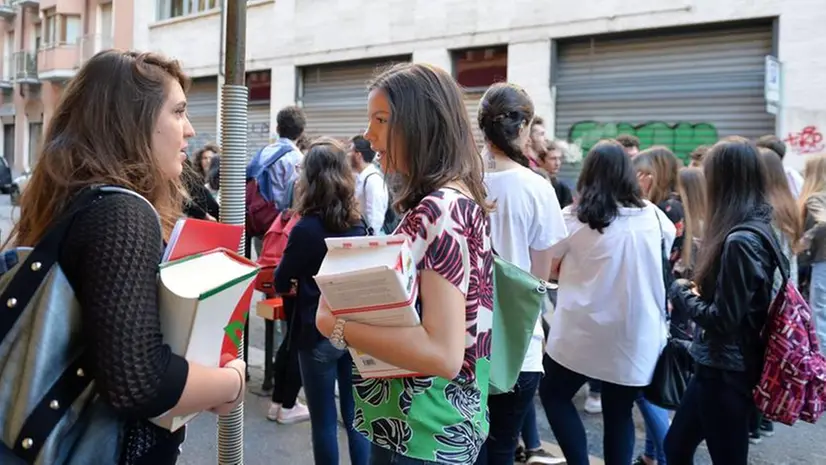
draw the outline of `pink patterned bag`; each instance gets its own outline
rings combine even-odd
[[[789,282],[784,274],[785,285],[774,300],[769,310],[769,315],[762,334],[767,338],[767,346],[761,378],[753,392],[755,403],[766,419],[792,425],[799,419],[815,424],[826,408],[826,359],[819,351],[819,345],[813,327],[811,309],[794,285]]]
[[[778,248],[774,235],[766,232],[761,227],[747,224],[734,229],[751,231],[761,237],[769,246],[782,275],[783,285],[770,306],[762,335],[767,345],[761,377],[753,392],[754,402],[766,419],[792,425],[799,419],[814,424],[823,414],[826,409],[826,358],[821,353],[812,318],[811,308],[795,286],[789,282],[788,264]]]

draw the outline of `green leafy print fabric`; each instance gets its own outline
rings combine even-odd
[[[493,300],[492,260],[489,224],[481,209],[471,200],[452,190],[441,190],[428,196],[404,219],[398,231],[408,236],[415,261],[419,270],[430,269],[436,271],[466,295],[466,341],[464,362],[459,375],[452,380],[435,377],[388,379],[361,379],[354,370],[354,396],[356,404],[354,427],[373,443],[408,457],[447,464],[470,464],[474,462],[487,435],[489,423],[487,408]]]

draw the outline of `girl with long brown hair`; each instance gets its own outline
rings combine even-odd
[[[680,258],[675,266],[675,276],[690,279],[693,273],[697,250],[702,240],[706,214],[706,204],[705,179],[701,168],[693,167],[680,168],[678,179],[678,190],[683,207],[685,219],[685,225],[683,239],[683,246],[681,251]]]
[[[682,201],[677,191],[679,161],[670,150],[662,146],[655,146],[640,152],[632,160],[637,174],[637,178],[644,197],[659,208],[675,226],[675,238],[670,250],[669,262],[672,268],[664,271],[672,273],[681,256],[683,247],[685,215]],[[643,416],[646,432],[645,448],[643,453],[631,465],[650,465],[654,463],[661,465],[666,463],[664,443],[669,424],[667,410],[653,404],[641,395],[636,400],[636,404]],[[688,320],[683,316],[672,312],[670,322],[673,334],[678,337],[688,338]]]
[[[367,140],[378,154],[383,172],[395,178],[395,209],[405,215],[395,233],[406,236],[418,271],[420,325],[411,327],[377,327],[336,319],[326,306],[319,307],[317,325],[321,332],[341,347],[348,345],[388,363],[422,375],[404,379],[363,379],[355,374],[356,428],[372,442],[371,464],[408,463],[470,464],[475,460],[488,431],[487,404],[493,300],[492,250],[483,169],[459,86],[447,71],[424,64],[399,64],[379,75],[369,87]]]
[[[147,421],[151,418],[167,414],[178,416],[210,409],[226,414],[243,399],[245,364],[235,360],[224,368],[204,367],[173,353],[163,341],[158,304],[157,269],[163,253],[163,239],[168,238],[183,206],[180,179],[188,137],[195,135],[186,113],[188,80],[177,62],[151,53],[104,51],[91,58],[70,82],[48,126],[38,164],[21,199],[21,216],[10,239],[17,246],[33,246],[45,236],[53,221],[66,213],[79,193],[96,185],[114,185],[134,192],[102,195],[75,216],[61,247],[59,263],[81,307],[83,348],[95,381],[94,389],[122,422],[120,463],[130,465],[174,465],[185,428],[170,432]]]
[[[289,331],[290,343],[298,352],[299,363],[310,419],[315,463],[321,465],[339,463],[338,426],[335,402],[335,382],[339,384],[339,403],[348,438],[350,462],[354,465],[368,464],[369,444],[354,428],[354,413],[351,370],[353,363],[349,351],[336,347],[315,328],[316,312],[319,307],[320,291],[313,277],[318,273],[327,250],[325,238],[362,236],[367,233],[358,211],[358,203],[355,197],[355,183],[344,146],[333,139],[323,138],[312,142],[305,157],[297,167],[300,173],[296,186],[296,214],[301,216],[291,231],[281,260],[274,274],[275,291],[286,295],[297,282],[296,300]],[[290,409],[302,409],[301,404],[294,404]],[[295,412],[290,412],[290,416],[295,417]]]
[[[826,352],[826,154],[811,156],[805,164],[804,182],[800,200],[802,213],[805,220],[805,234],[803,243],[806,250],[807,260],[811,266],[809,299],[815,320],[815,324],[821,344],[821,351]]]

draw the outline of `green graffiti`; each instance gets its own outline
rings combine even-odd
[[[241,335],[243,334],[245,327],[245,323],[249,312],[245,312],[242,320],[238,321],[231,321],[224,329],[226,337],[230,339],[236,349],[240,348],[241,340]]]
[[[717,142],[719,137],[716,127],[709,123],[697,123],[681,122],[671,125],[664,122],[652,122],[636,125],[624,122],[616,123],[604,123],[593,121],[584,121],[573,124],[569,132],[569,141],[577,143],[585,153],[601,139],[614,138],[622,134],[634,135],[640,139],[641,150],[657,145],[665,146],[674,152],[677,157],[688,163],[690,153],[697,147],[701,145],[711,145]]]

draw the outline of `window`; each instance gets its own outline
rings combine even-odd
[[[55,7],[44,11],[44,16],[42,36],[42,41],[44,46],[52,45],[57,43],[57,16]]]
[[[35,26],[33,34],[34,34],[34,49],[35,51],[40,49],[42,45],[42,24],[39,23],[35,25]]]
[[[29,123],[29,167],[32,168],[36,164],[41,146],[43,126],[41,122]]]
[[[476,89],[483,89],[495,83],[507,80],[507,47],[488,47],[454,52],[454,65],[456,80],[462,87]]]
[[[54,8],[44,11],[44,19],[41,25],[42,31],[39,33],[43,35],[39,42],[45,47],[66,44],[74,45],[78,43],[81,36],[82,27],[80,15],[66,15],[58,14],[57,14]],[[35,39],[36,44],[39,41]]]
[[[158,0],[158,19],[161,20],[201,13],[220,8],[220,0]]]
[[[78,15],[60,15],[60,34],[58,38],[61,44],[78,44],[81,36],[81,17]]]

